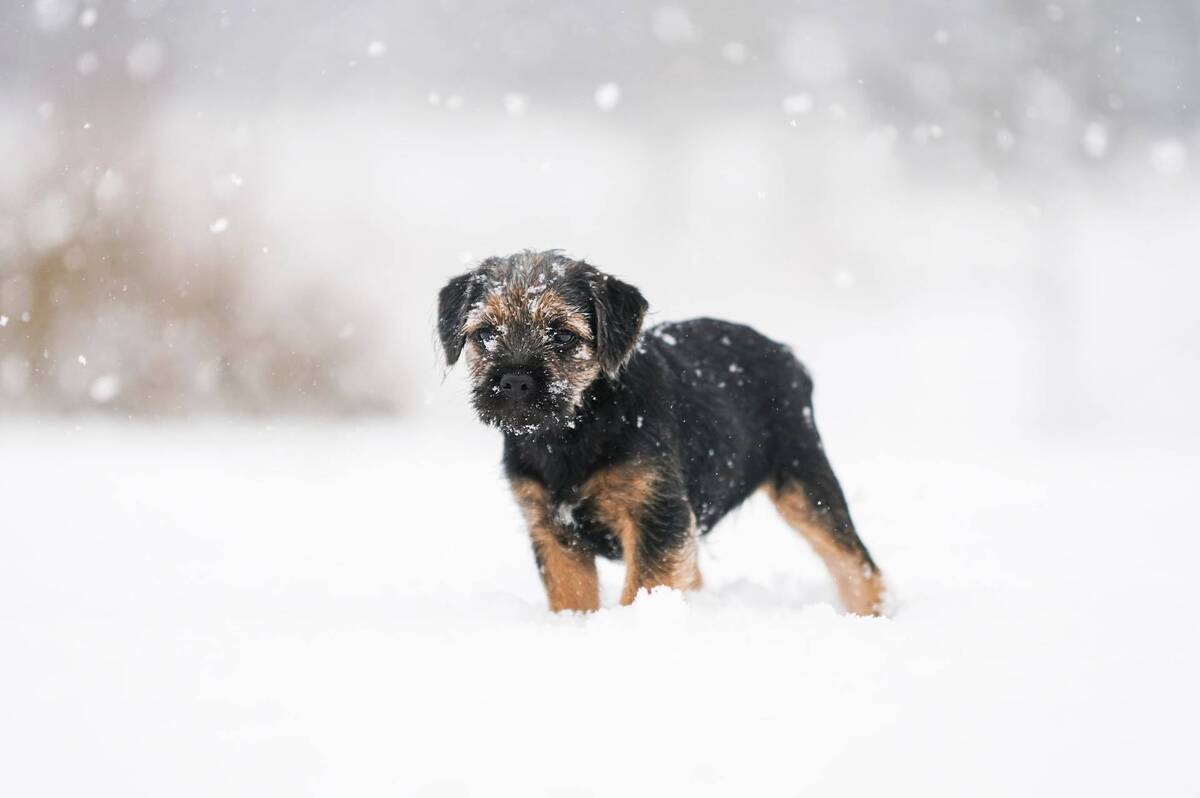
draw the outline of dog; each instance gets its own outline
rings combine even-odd
[[[886,593],[883,576],[854,528],[843,492],[826,456],[813,417],[811,376],[789,349],[744,326],[707,318],[663,324],[642,332],[649,304],[637,288],[557,250],[488,258],[475,269],[450,280],[438,296],[438,332],[449,368],[465,353],[477,416],[504,433],[503,467],[529,527],[535,559],[552,611],[593,611],[600,607],[595,557],[625,560],[627,570],[620,603],[631,604],[641,590],[663,585],[686,592],[702,586],[697,559],[698,539],[755,492],[764,489],[784,519],[804,536],[826,565],[848,610],[861,615],[881,615]]]

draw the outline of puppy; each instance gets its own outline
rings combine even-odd
[[[537,564],[552,611],[598,609],[599,595],[595,557],[623,558],[627,568],[621,602],[629,605],[641,589],[664,585],[684,591],[700,587],[696,541],[759,488],[766,491],[785,520],[805,537],[828,567],[847,609],[862,615],[880,614],[885,594],[884,580],[855,529],[842,491],[823,450],[812,414],[812,380],[789,349],[744,326],[708,319],[661,325],[641,333],[648,304],[636,288],[556,251],[527,252],[485,260],[477,269],[452,279],[439,293],[438,328],[449,366],[466,353],[475,410],[482,421],[504,431],[504,469],[528,523]]]

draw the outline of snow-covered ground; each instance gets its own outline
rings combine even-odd
[[[701,555],[708,588],[686,600],[669,592],[583,618],[547,614],[523,530],[498,471],[498,443],[488,430],[421,418],[412,422],[322,426],[212,422],[165,426],[13,421],[0,427],[0,794],[7,796],[810,795],[1198,795],[1196,718],[1200,715],[1194,488],[1200,457],[1176,451],[948,445],[888,452],[866,438],[829,441],[865,538],[895,586],[898,610],[889,620],[847,617],[813,554],[757,499],[715,531]],[[604,571],[610,608],[620,571]]]

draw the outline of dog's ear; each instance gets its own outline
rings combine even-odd
[[[452,279],[439,293],[438,320],[438,330],[448,366],[452,366],[458,361],[465,343],[464,328],[468,314],[479,292],[479,283],[475,272],[469,272]]]
[[[597,360],[605,374],[614,378],[632,355],[638,340],[648,304],[638,289],[631,285],[606,275],[602,275],[590,284],[592,296],[596,337]]]

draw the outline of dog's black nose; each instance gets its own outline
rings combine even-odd
[[[509,402],[522,403],[532,399],[536,388],[536,383],[532,377],[526,374],[506,373],[501,378],[499,384],[501,393]]]

